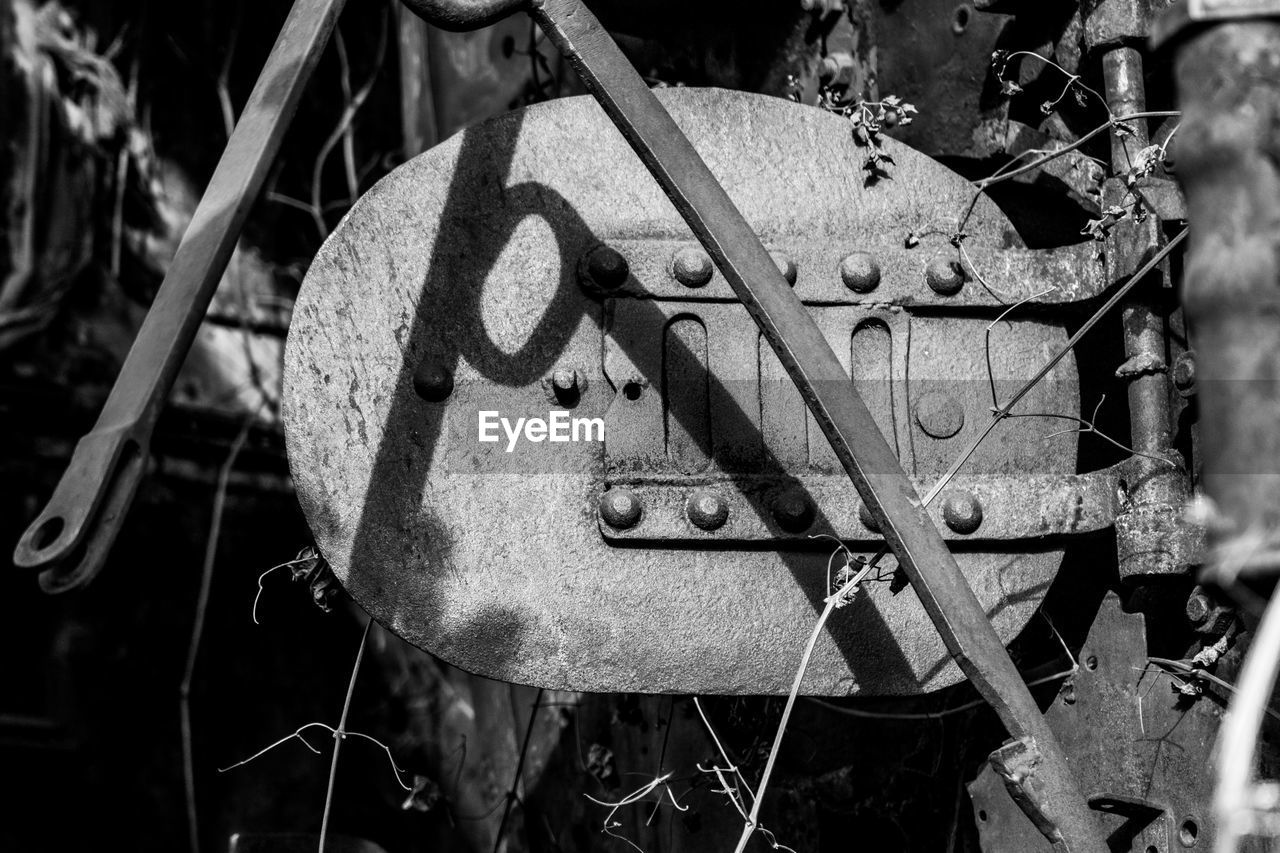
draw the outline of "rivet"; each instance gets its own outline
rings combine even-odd
[[[672,263],[672,271],[675,278],[682,284],[688,287],[695,288],[705,286],[711,279],[714,269],[711,259],[705,251],[699,248],[689,247],[683,247],[675,253]]]
[[[939,256],[930,261],[926,269],[926,280],[930,288],[938,294],[949,296],[954,295],[962,289],[964,282],[964,273],[958,261]]]
[[[622,488],[615,488],[607,491],[601,496],[599,504],[599,512],[604,521],[614,528],[621,529],[627,529],[637,525],[642,515],[642,506],[638,497],[628,489]]]
[[[782,275],[789,284],[794,286],[798,277],[798,268],[794,260],[788,254],[781,252],[771,252],[770,254]]]
[[[552,391],[557,401],[565,405],[572,405],[577,403],[581,395],[581,381],[577,370],[573,368],[558,368],[552,374]]]
[[[613,290],[624,285],[630,273],[628,262],[617,250],[607,246],[598,246],[590,251],[583,260],[582,269],[591,283],[603,290]]]
[[[922,395],[915,405],[915,414],[917,423],[926,434],[937,439],[945,439],[956,435],[964,425],[964,410],[960,403],[944,392],[930,392]]]
[[[943,503],[943,518],[950,529],[957,533],[968,534],[975,532],[980,526],[983,520],[983,512],[982,507],[976,496],[967,491],[959,490],[950,493]]]
[[[881,270],[879,264],[871,254],[859,251],[851,253],[841,261],[839,270],[843,283],[851,290],[858,293],[868,293],[874,290],[879,286],[881,278]]]
[[[1073,705],[1076,703],[1077,699],[1076,689],[1074,683],[1068,682],[1063,687],[1061,695],[1065,704],[1069,705]]]
[[[453,377],[450,371],[442,365],[434,362],[425,361],[419,364],[412,377],[413,386],[419,397],[429,402],[441,402],[449,397],[454,387]]]
[[[864,527],[871,531],[878,532],[879,528],[878,524],[865,503],[859,502],[858,516],[860,521]]]
[[[770,507],[775,520],[783,530],[793,533],[803,532],[812,524],[814,517],[814,509],[806,493],[798,488],[789,488],[775,496]]]
[[[705,531],[712,531],[722,527],[727,520],[729,512],[728,504],[721,495],[710,489],[699,489],[691,494],[686,503],[686,513],[690,521],[696,526]]]

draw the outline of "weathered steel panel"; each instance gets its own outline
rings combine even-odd
[[[741,331],[728,314],[741,307],[704,301],[645,298],[644,284],[678,273],[695,281],[704,274],[696,259],[668,269],[655,252],[691,245],[688,229],[593,101],[565,98],[474,127],[397,170],[363,198],[315,259],[298,304],[286,356],[286,427],[299,496],[323,552],[354,597],[398,634],[464,668],[495,678],[572,689],[744,693],[786,692],[825,592],[830,543],[797,536],[778,543],[619,542],[600,528],[641,530],[658,509],[617,493],[601,505],[604,484],[666,470],[694,530],[714,538],[721,509],[714,500],[689,502],[699,477],[771,472],[786,477],[836,471],[801,405],[786,406],[785,378],[759,354],[758,333],[744,316]],[[945,237],[973,194],[965,180],[918,153],[887,140],[893,179],[866,184],[861,150],[840,117],[777,99],[738,93],[677,89],[658,94],[768,246],[839,247],[813,269],[802,252],[793,257],[797,288],[842,286],[840,257],[918,234],[917,264],[956,253]],[[814,694],[915,693],[951,684],[960,676],[915,595],[872,583],[835,620],[817,648],[803,689]],[[1033,537],[965,549],[958,561],[1001,637],[1009,640],[1031,615],[1060,564],[1060,544]],[[928,391],[950,388],[975,426],[987,414],[984,328],[999,309],[980,298],[967,320],[929,316],[915,342]],[[1056,423],[1033,418],[1008,424],[974,462],[973,474],[1075,474],[1075,441]],[[550,409],[606,420],[606,442],[524,444],[517,453],[475,440],[481,410],[547,418]],[[921,413],[901,404],[876,419],[894,430],[903,460],[922,477],[934,476],[951,446],[949,405]],[[991,336],[998,384],[1027,376],[1066,339],[1061,326],[1042,319],[1026,327],[1002,323]],[[835,305],[813,309],[821,328],[845,341],[836,351],[851,368],[853,315],[886,318],[904,307]],[[1019,248],[1017,234],[985,198],[966,227],[970,246]],[[1075,368],[1069,358],[1055,370],[1042,403],[1066,414],[1078,414]],[[859,376],[862,383],[902,385],[910,351],[903,343],[888,360],[892,375]],[[684,377],[678,398],[694,403],[672,417],[664,377],[669,369]],[[573,399],[557,398],[555,374],[575,375]],[[768,385],[782,397],[763,410],[753,388]],[[885,282],[906,281],[896,259],[883,262]],[[988,512],[973,535],[1010,524]],[[600,284],[625,285],[627,292],[602,301]],[[1082,283],[1066,272],[1055,284],[1078,293]],[[959,505],[952,514],[961,530],[973,521]],[[627,267],[636,245],[650,260]],[[926,285],[919,294],[932,305],[941,301]]]

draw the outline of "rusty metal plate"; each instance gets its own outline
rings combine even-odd
[[[731,488],[752,475],[803,483],[836,472],[835,462],[777,365],[761,357],[757,333],[734,304],[674,298],[602,297],[580,280],[600,245],[657,255],[693,238],[594,101],[562,98],[475,126],[393,172],[359,202],[315,258],[297,304],[286,352],[284,424],[299,497],[322,551],[349,592],[388,628],[466,670],[504,680],[575,690],[738,693],[786,693],[825,593],[831,543],[807,537],[631,540],[602,533],[597,502],[630,475],[647,488],[684,488],[709,475]],[[776,98],[714,90],[668,89],[659,96],[769,246],[830,246],[827,270],[797,268],[798,286],[818,286],[837,255],[914,236],[921,265],[956,251],[946,240],[973,193],[962,177],[891,139],[892,178],[866,185],[863,158],[843,118]],[[953,317],[931,297],[918,315],[900,305],[834,304],[813,309],[911,473],[923,481],[939,474],[985,417],[989,403],[983,331],[1000,306],[972,305]],[[872,583],[833,620],[814,653],[803,691],[815,694],[912,694],[947,686],[961,677],[912,591]],[[1012,639],[1034,611],[1061,563],[1061,535],[1021,537],[1021,523],[991,517],[982,523],[1007,533],[964,543],[958,561],[1002,639]],[[1001,427],[973,459],[966,475],[1005,477],[1006,493],[992,507],[1037,506],[1041,479],[1031,479],[1020,502],[1014,475],[1074,475],[1076,437],[1059,434],[1063,422],[1030,417]],[[1029,376],[1067,337],[1042,308],[1035,320],[1000,323],[991,336],[998,393]],[[479,418],[487,410],[509,417],[601,419],[606,440],[479,442]],[[1078,413],[1075,363],[1066,358],[1021,411]],[[983,199],[966,226],[967,246],[1020,248],[1008,219]],[[824,487],[811,499],[845,515],[857,497]],[[662,268],[639,260],[626,279],[655,281]],[[1049,508],[1054,534],[1071,532],[1061,507]],[[1111,496],[1089,496],[1083,518],[1103,512]],[[663,407],[678,411],[673,443]],[[1067,293],[1083,286],[1069,275],[1057,284]],[[625,405],[650,414],[619,421]],[[738,512],[754,506],[745,485]],[[884,280],[906,280],[895,265]]]
[[[1207,771],[1224,709],[1207,696],[1191,701],[1172,689],[1175,681],[1148,664],[1145,618],[1139,613],[1125,613],[1114,593],[1106,595],[1080,655],[1078,672],[1066,683],[1045,715],[1067,754],[1077,780],[1106,829],[1110,850],[1137,853],[1172,853],[1190,848],[1212,850],[1214,830],[1210,812],[1213,778]],[[1001,780],[988,765],[968,787],[983,853],[1049,853],[1053,848],[1011,798]]]

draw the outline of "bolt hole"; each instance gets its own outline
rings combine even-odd
[[[953,17],[952,26],[953,31],[956,35],[960,35],[964,33],[969,25],[971,20],[972,8],[967,4],[962,4],[955,9]]]
[[[34,534],[33,543],[35,550],[42,551],[46,549],[56,541],[61,534],[65,526],[64,519],[60,516],[55,516],[42,523]]]
[[[502,39],[501,46],[501,54],[504,59],[510,59],[515,53],[515,38],[509,35]]]
[[[986,822],[988,818],[987,814],[985,810],[979,810],[978,815],[978,819],[982,822]]]
[[[1157,847],[1153,845],[1148,845],[1146,848],[1145,853],[1160,853]]]
[[[1096,656],[1090,654],[1085,661],[1085,665],[1086,669],[1093,671],[1097,669],[1098,665],[1098,660]]]
[[[1178,835],[1180,843],[1186,847],[1192,847],[1197,843],[1199,831],[1198,824],[1194,819],[1188,819],[1183,821],[1180,826]]]
[[[643,393],[643,387],[639,382],[629,381],[624,384],[622,390],[624,397],[631,401],[639,400]]]

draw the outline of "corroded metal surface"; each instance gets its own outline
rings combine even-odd
[[[1104,600],[1079,657],[1079,668],[1045,715],[1066,752],[1083,791],[1107,828],[1111,850],[1139,853],[1172,853],[1190,848],[1211,849],[1214,832],[1209,807],[1213,779],[1206,772],[1223,709],[1208,696],[1189,699],[1175,690],[1175,679],[1148,664],[1146,624],[1143,615],[1125,613],[1114,593]],[[993,853],[1048,853],[1052,848],[1006,791],[1003,780],[988,766],[968,788],[983,850]]]
[[[643,508],[642,520],[622,528],[602,518],[599,526],[604,537],[614,540],[686,541],[703,543],[800,541],[821,534],[870,545],[879,541],[878,535],[860,519],[860,502],[847,483],[836,477],[808,476],[792,479],[710,480],[696,486],[685,483],[629,486],[628,490]],[[1034,540],[1092,532],[1113,526],[1118,504],[1116,485],[1128,465],[1084,475],[959,476],[927,510],[946,540],[991,541]],[[774,508],[780,493],[799,484],[814,506],[812,522],[799,530],[776,517]],[[717,495],[725,502],[725,519],[711,531],[692,523],[685,504],[696,490]],[[953,518],[963,503],[975,505],[981,520],[949,523],[944,512],[949,497],[956,497]],[[931,488],[932,480],[915,480],[921,495]]]
[[[608,473],[599,443],[539,444],[540,457],[475,452],[476,411],[496,407],[513,417],[548,412],[546,380],[571,367],[587,388],[572,413],[597,416],[620,398],[646,400],[655,377],[645,373],[619,384],[606,365],[605,305],[579,283],[579,263],[596,247],[619,240],[690,240],[675,212],[591,101],[567,98],[475,127],[396,171],[361,201],[315,259],[298,305],[286,357],[286,423],[299,496],[321,546],[348,590],[392,630],[464,668],[501,679],[589,690],[785,692],[824,593],[829,549],[821,542],[775,550],[693,550],[681,547],[614,547],[598,532],[596,496]],[[723,92],[666,89],[660,97],[767,244],[800,235],[858,247],[892,234],[919,234],[924,254],[946,247],[947,225],[970,201],[971,189],[958,176],[905,147],[887,143],[896,164],[892,180],[864,186],[861,151],[840,118],[775,99]],[[816,650],[804,690],[817,693],[915,693],[952,683],[960,676],[914,594],[872,584],[841,612]],[[1008,640],[1030,616],[1056,570],[1061,555],[1049,546],[1008,553],[962,553],[958,562],[1002,639]],[[967,228],[970,245],[1006,246],[1017,237],[995,208],[981,200]],[[1074,471],[1074,444],[1043,427],[1025,435],[1050,474]],[[446,366],[455,388],[444,402],[427,402],[413,392],[413,374],[424,361]],[[981,362],[981,338],[952,342],[960,365]],[[1066,361],[1055,373],[1056,387],[1074,390],[1074,368]],[[1047,356],[1065,335],[1049,323],[1041,347]],[[812,150],[828,154],[822,163],[796,153]],[[750,404],[728,410],[750,422]],[[965,377],[985,388],[985,373]]]
[[[806,305],[847,304],[953,308],[970,306],[1003,307],[1022,300],[1034,304],[1061,304],[1096,298],[1105,289],[1104,265],[1096,246],[1084,243],[1055,250],[1003,249],[997,246],[967,248],[963,256],[953,247],[925,249],[903,245],[908,234],[886,233],[875,241],[851,247],[845,243],[799,236],[771,241],[767,247],[787,256],[798,269],[794,289]],[[695,286],[683,283],[675,263],[690,264],[702,251],[697,244],[684,241],[622,239],[609,244],[628,259],[630,273],[618,295],[655,298],[737,301],[721,273],[713,272]],[[882,271],[875,286],[859,290],[848,286],[840,274],[841,264],[855,252],[868,255]],[[940,259],[957,264],[963,272],[959,291],[946,296],[930,288],[925,277],[929,265]],[[1046,292],[1046,281],[1058,286]]]

